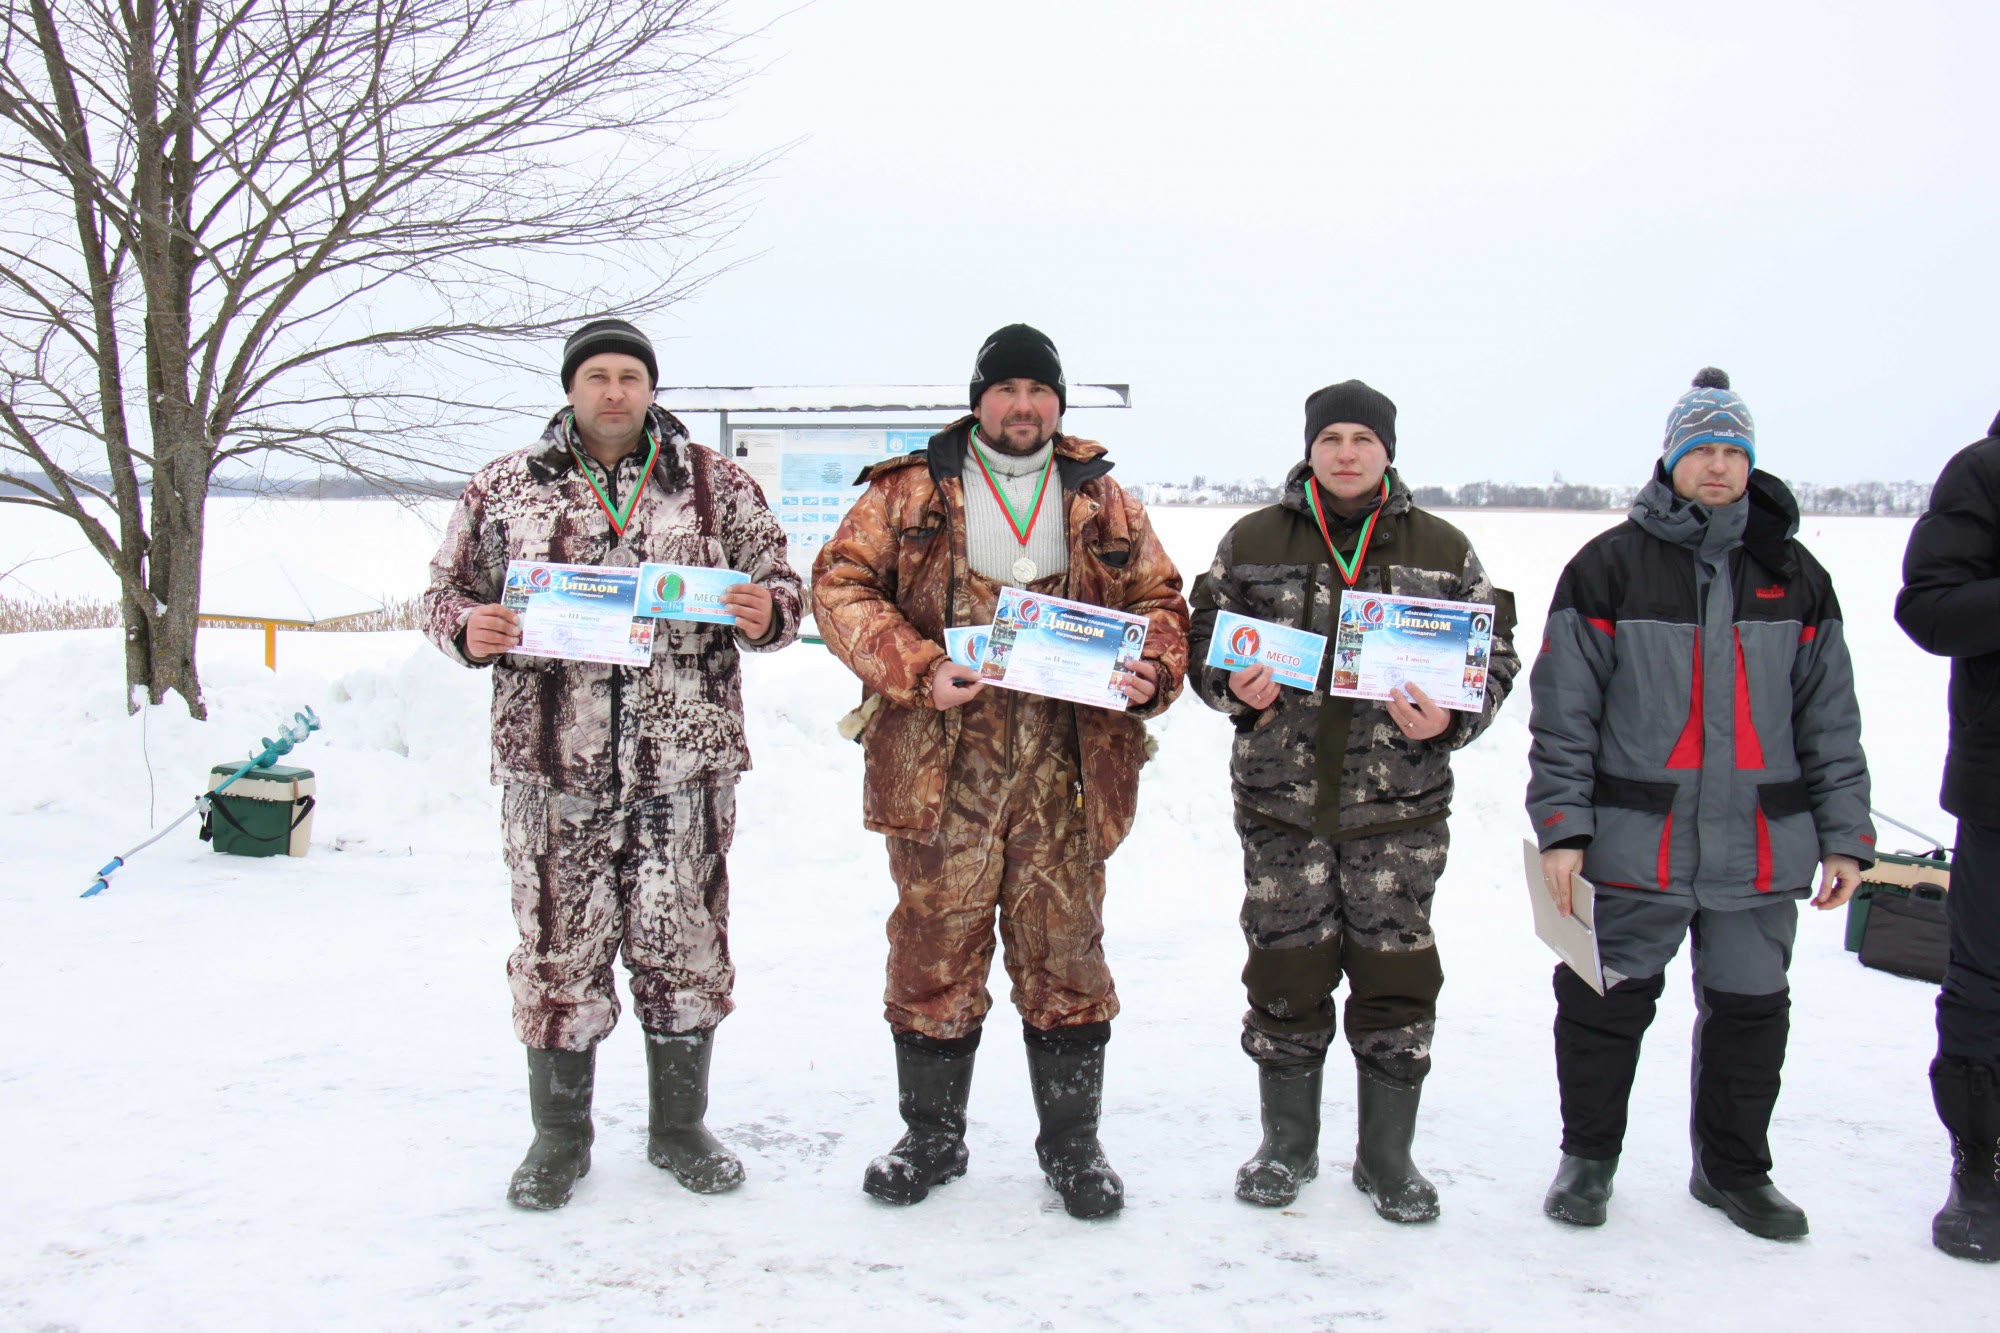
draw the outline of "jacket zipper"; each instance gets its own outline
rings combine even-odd
[[[620,756],[623,668],[615,664],[610,667],[609,694],[609,736],[611,804],[616,805],[620,802],[622,786]],[[618,505],[617,467],[607,468],[607,490],[614,508]],[[621,539],[621,535],[611,528],[610,535],[614,550]],[[635,504],[632,517],[637,518],[637,508]]]

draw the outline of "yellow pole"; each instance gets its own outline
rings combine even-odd
[[[277,626],[275,622],[265,621],[264,627],[265,663],[268,669],[275,671],[276,661],[276,638]]]

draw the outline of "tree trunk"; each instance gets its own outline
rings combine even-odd
[[[147,583],[159,612],[151,619],[145,646],[145,678],[128,678],[128,685],[144,684],[150,701],[158,705],[169,690],[181,694],[194,718],[207,719],[196,663],[205,503],[208,486],[207,450],[192,442],[181,447],[164,449],[154,474]]]

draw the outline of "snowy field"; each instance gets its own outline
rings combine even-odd
[[[1992,1298],[1994,1273],[1934,1252],[1927,1225],[1944,1192],[1946,1149],[1927,1096],[1932,987],[1864,970],[1841,948],[1841,918],[1807,914],[1794,971],[1794,1037],[1774,1133],[1778,1180],[1811,1214],[1812,1238],[1789,1247],[1751,1238],[1687,1196],[1685,959],[1652,1034],[1609,1226],[1573,1231],[1538,1212],[1558,1152],[1548,957],[1531,933],[1522,870],[1525,693],[1460,761],[1453,854],[1435,906],[1447,983],[1416,1156],[1442,1190],[1441,1222],[1394,1228],[1347,1183],[1354,1092],[1343,1061],[1329,1074],[1323,1177],[1282,1213],[1235,1202],[1232,1172],[1257,1141],[1254,1068],[1239,1050],[1239,859],[1227,816],[1226,723],[1190,699],[1162,719],[1133,837],[1111,864],[1108,949],[1125,1007],[1110,1052],[1103,1139],[1129,1190],[1124,1216],[1096,1225],[1069,1220],[1037,1173],[1024,1057],[1010,1010],[997,1010],[974,1079],[970,1174],[912,1210],[879,1206],[858,1191],[863,1165],[897,1136],[891,1051],[878,1006],[890,888],[879,840],[859,827],[860,752],[833,731],[857,686],[818,646],[747,664],[754,771],[744,779],[732,872],[739,1009],[718,1036],[711,1125],[745,1157],[750,1183],[731,1196],[696,1198],[645,1162],[642,1048],[629,1013],[600,1054],[594,1168],[567,1209],[547,1216],[511,1210],[502,1190],[529,1137],[523,1058],[511,1035],[502,962],[512,940],[486,756],[486,677],[454,667],[414,634],[283,634],[273,675],[255,631],[205,631],[200,654],[214,722],[191,724],[177,705],[125,715],[115,630],[0,637],[0,728],[13,758],[0,777],[0,1012],[11,1014],[0,1075],[0,1327],[38,1329],[708,1328],[1964,1328]],[[1833,572],[1855,643],[1877,807],[1950,837],[1934,803],[1943,746],[1945,667],[1911,648],[1889,617],[1908,520],[1810,519],[1804,535]],[[120,871],[109,893],[78,901],[96,867],[186,806],[211,764],[234,759],[308,702],[326,725],[296,756],[320,781],[313,851],[305,860],[219,858],[185,828]],[[272,549],[373,593],[414,594],[442,512],[375,503],[217,503],[211,508],[211,570]],[[1460,513],[1496,580],[1518,592],[1529,651],[1562,560],[1611,516]],[[75,534],[12,509],[0,531],[0,567],[41,593],[109,592]],[[1237,511],[1181,509],[1155,516],[1190,579]]]

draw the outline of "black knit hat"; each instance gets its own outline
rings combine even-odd
[[[652,345],[644,333],[626,320],[605,318],[589,322],[577,329],[566,341],[561,369],[561,381],[565,393],[569,392],[577,368],[592,356],[607,353],[619,353],[635,357],[645,365],[649,376],[649,387],[657,387],[658,369]]]
[[[1388,397],[1359,380],[1350,380],[1318,389],[1306,399],[1304,439],[1308,458],[1314,441],[1327,426],[1341,421],[1361,425],[1373,431],[1383,443],[1390,461],[1394,462],[1396,445],[1395,424],[1397,407]]]
[[[991,384],[1015,378],[1026,378],[1046,384],[1056,391],[1062,409],[1066,411],[1066,388],[1059,353],[1047,335],[1028,325],[1019,323],[1003,327],[989,336],[978,352],[969,388],[971,409],[976,412],[981,398]]]

